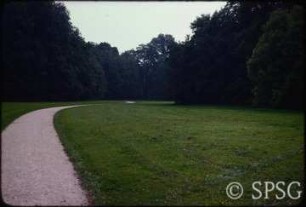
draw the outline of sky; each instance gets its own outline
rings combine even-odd
[[[103,42],[108,42],[112,47],[117,47],[120,53],[131,49],[135,49],[138,45],[148,43],[153,38],[158,36],[158,34],[170,34],[174,37],[176,41],[184,41],[187,34],[192,34],[190,24],[199,16],[203,14],[211,14],[225,6],[226,2],[219,2],[215,1],[211,2],[101,2],[68,1],[64,3],[69,12],[72,24],[78,28],[83,38],[87,41],[98,43]]]

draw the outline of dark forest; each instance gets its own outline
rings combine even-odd
[[[303,105],[303,7],[298,4],[279,2],[228,2],[225,7],[211,15],[203,15],[197,18],[191,25],[193,33],[182,42],[176,42],[170,34],[158,34],[148,43],[140,45],[134,50],[130,50],[119,54],[118,49],[105,42],[98,43],[86,42],[70,21],[69,14],[63,3],[51,2],[14,2],[6,3],[3,8],[1,25],[2,43],[2,101],[53,101],[109,99],[114,100],[124,99],[135,100],[173,100],[178,104],[238,105],[273,108],[302,109]]]

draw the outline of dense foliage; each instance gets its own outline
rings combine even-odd
[[[148,43],[140,45],[135,49],[119,54],[118,50],[107,43],[94,43],[84,41],[79,32],[70,22],[69,15],[63,4],[52,2],[17,2],[5,4],[1,25],[3,61],[3,99],[8,100],[63,100],[86,99],[174,99],[176,103],[187,104],[230,104],[239,105],[252,104],[256,106],[292,108],[302,108],[303,72],[303,50],[302,46],[303,38],[303,7],[289,3],[275,2],[232,2],[212,15],[202,15],[190,24],[194,34],[186,37],[185,41],[177,43],[171,35],[160,34]]]
[[[139,46],[136,51],[136,57],[139,66],[141,70],[141,81],[143,90],[143,94],[142,94],[145,99],[168,99],[171,95],[167,78],[170,70],[169,66],[168,61],[170,50],[175,44],[174,38],[170,35],[165,35],[161,34],[157,37],[152,39],[148,44]]]
[[[105,82],[104,72],[101,69],[95,57],[91,55],[92,51],[81,37],[77,29],[71,25],[67,11],[62,4],[51,2],[13,2],[5,4],[3,12],[2,30],[3,74],[3,95],[5,99],[14,100],[64,100],[94,98],[102,98],[105,90],[104,86]]]
[[[301,108],[303,101],[303,44],[303,11],[301,7],[296,6],[288,11],[280,10],[273,12],[269,20],[264,26],[264,31],[258,42],[248,63],[248,68],[249,76],[253,83],[254,104],[261,106],[283,107],[296,108]]]
[[[302,73],[302,22],[301,7],[296,7],[292,12],[293,6],[284,3],[258,2],[240,2],[236,3],[230,2],[220,12],[215,12],[212,16],[204,15],[196,19],[191,25],[193,36],[182,43],[172,52],[171,62],[173,74],[176,102],[187,104],[194,103],[217,104],[253,104],[259,106],[280,106],[280,104],[274,104],[269,100],[279,99],[287,93],[286,107],[301,107],[302,101]],[[269,67],[274,67],[274,74],[270,73],[276,80],[271,80],[268,76],[262,77],[262,72],[269,70]],[[249,70],[248,74],[247,63],[248,59]],[[290,83],[294,83],[291,88]]]
[[[4,100],[62,100],[85,99],[167,99],[168,95],[163,88],[167,84],[166,74],[169,66],[165,63],[169,53],[169,45],[175,42],[171,35],[159,35],[146,45],[141,45],[135,50],[127,51],[120,55],[117,49],[106,43],[97,44],[84,41],[77,29],[72,26],[66,9],[63,4],[52,2],[15,2],[5,4],[2,25],[3,37],[2,41],[3,49],[3,96]]]

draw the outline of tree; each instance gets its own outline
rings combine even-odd
[[[141,69],[141,82],[143,90],[143,97],[146,99],[166,99],[170,97],[168,89],[168,81],[169,65],[167,61],[169,57],[170,49],[175,43],[174,38],[170,35],[161,34],[154,38],[147,44],[143,44],[137,47],[136,53],[136,57],[139,65]]]
[[[193,31],[193,35],[179,46],[177,51],[173,51],[171,59],[171,64],[172,68],[178,70],[173,72],[176,80],[172,81],[175,92],[175,101],[178,103],[191,104],[197,103],[208,104],[236,104],[234,105],[249,104],[251,101],[251,84],[247,74],[247,67],[246,63],[262,32],[261,28],[268,19],[271,12],[278,8],[287,8],[286,4],[271,2],[228,2],[225,7],[211,15],[203,15],[197,18],[191,25]]]
[[[253,104],[257,106],[296,108],[302,108],[303,104],[302,96],[303,84],[303,48],[301,43],[303,42],[303,8],[299,6],[295,6],[288,10],[282,9],[272,13],[269,20],[264,27],[264,32],[260,38],[255,48],[251,57],[248,61],[248,74],[253,84],[253,93],[254,97]]]
[[[123,77],[122,76],[123,85],[121,93],[122,91],[122,98],[129,99],[141,99],[142,97],[142,89],[140,73],[141,67],[138,65],[138,61],[136,57],[136,51],[134,50],[130,50],[125,52],[120,55],[120,64],[122,69],[121,73]]]
[[[95,59],[91,57],[90,47],[87,47],[86,43],[80,35],[78,30],[72,26],[69,18],[69,14],[63,4],[52,2],[12,2],[5,4],[3,15],[2,27],[3,33],[2,43],[3,59],[3,97],[6,100],[65,100],[95,98],[99,98],[103,97],[105,81],[103,69],[97,63]]]

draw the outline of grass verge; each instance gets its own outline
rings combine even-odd
[[[247,205],[284,205],[297,204],[301,200],[291,200],[287,197],[282,200],[275,199],[274,194],[270,194],[270,199],[260,199],[255,201],[251,199],[252,190],[251,185],[253,181],[283,181],[287,182],[296,181],[303,183],[304,179],[303,174],[304,167],[303,156],[304,152],[303,131],[304,122],[302,113],[286,111],[250,109],[235,107],[192,106],[178,106],[165,102],[138,102],[134,104],[126,104],[122,102],[101,102],[101,105],[87,106],[76,108],[66,109],[56,114],[55,125],[63,144],[75,166],[87,190],[92,193],[94,204],[99,205]],[[240,182],[244,187],[244,196],[238,200],[232,200],[227,197],[225,191],[227,184],[234,181]]]
[[[1,105],[1,130],[3,131],[5,128],[7,126],[16,119],[24,114],[25,114],[32,111],[44,108],[60,106],[72,105],[79,104],[97,104],[101,103],[101,101],[80,101],[76,102],[2,102]],[[104,101],[102,102],[107,102],[108,101]]]

